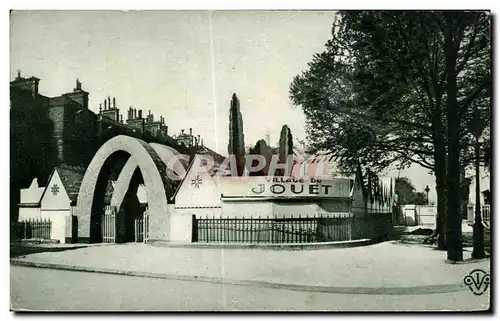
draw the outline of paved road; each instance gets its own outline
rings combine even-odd
[[[126,311],[142,310],[157,311],[175,310],[206,311],[236,310],[281,311],[285,310],[374,311],[403,310],[407,311],[416,310],[482,310],[488,308],[489,292],[482,296],[476,296],[467,291],[422,295],[383,295],[339,294],[295,291],[247,286],[226,285],[202,282],[182,281],[68,271],[11,266],[11,309],[16,310],[27,309],[31,310]]]

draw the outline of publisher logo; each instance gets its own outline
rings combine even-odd
[[[489,286],[490,282],[490,274],[481,269],[475,269],[468,274],[468,275],[464,277],[464,282],[475,295],[481,295],[485,293]]]

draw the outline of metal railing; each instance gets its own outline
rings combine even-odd
[[[28,219],[18,222],[11,222],[11,240],[26,240],[30,239],[39,240],[51,240],[51,227],[52,225],[50,219],[44,218],[35,218],[33,219]]]
[[[113,212],[113,214],[106,214],[101,216],[102,224],[101,222],[102,232],[102,239],[103,243],[115,243],[116,241],[116,216]]]
[[[192,242],[251,243],[306,243],[340,241],[346,241],[356,239],[371,238],[388,233],[388,229],[392,228],[392,218],[389,214],[384,216],[380,215],[370,215],[360,218],[355,218],[351,215],[336,215],[332,216],[310,215],[294,217],[271,218],[267,217],[233,218],[198,218],[193,214],[192,221]]]
[[[491,205],[487,204],[485,205],[481,205],[481,218],[484,225],[489,226],[490,226],[491,218]],[[473,225],[475,221],[475,211],[476,209],[474,204],[469,204],[467,207],[468,214],[467,217],[467,221],[469,225]]]
[[[483,223],[489,226],[490,225],[491,215],[491,207],[488,203],[487,205],[482,205],[481,210],[482,219]]]
[[[140,217],[142,218],[138,218],[134,219],[134,240],[136,243],[140,243],[145,242],[144,237],[145,226],[144,225],[144,218]]]

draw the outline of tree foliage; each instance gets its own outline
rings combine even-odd
[[[417,205],[427,205],[427,198],[425,192],[417,192],[414,186],[411,182],[409,178],[405,177],[400,177],[395,180],[395,192],[398,197],[398,205],[404,205],[408,204]]]
[[[230,110],[229,123],[229,133],[228,154],[235,156],[237,164],[236,163],[238,174],[241,176],[244,170],[244,165],[245,149],[243,129],[243,123],[242,116],[240,110],[240,104],[236,94],[233,94],[231,102]]]
[[[444,113],[445,85],[445,67],[442,29],[444,24],[443,12],[350,11],[340,13],[340,17],[333,23],[332,38],[326,43],[324,52],[315,54],[307,70],[294,78],[290,90],[292,101],[303,108],[307,119],[307,133],[314,149],[327,149],[339,156],[340,166],[346,170],[353,171],[360,160],[374,169],[381,170],[392,164],[408,166],[414,162],[434,172],[434,148],[439,134],[443,141],[446,134],[446,117]],[[491,74],[489,69],[490,61],[489,19],[486,14],[478,13],[473,15],[477,21],[466,28],[460,47],[457,68],[460,74],[458,87],[460,108],[463,120],[475,106],[485,111],[490,107]],[[473,145],[464,120],[461,127],[463,149],[462,158],[464,165],[472,163]]]
[[[52,136],[54,126],[42,101],[32,97],[30,93],[13,90],[11,94],[10,125],[10,197],[11,219],[17,220],[17,208],[20,201],[20,188],[28,188],[33,178],[37,178],[40,185],[44,187],[53,168],[58,165],[56,143]]]
[[[287,156],[293,154],[293,137],[291,133],[291,131],[287,125],[283,125],[280,133],[279,146],[279,160],[282,162],[286,161]]]

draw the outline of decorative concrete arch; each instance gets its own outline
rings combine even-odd
[[[78,218],[78,230],[77,237],[79,242],[89,242],[91,239],[91,219],[93,204],[95,198],[96,188],[101,171],[106,161],[114,154],[118,152],[126,152],[135,160],[143,176],[146,190],[148,196],[149,216],[149,235],[150,239],[155,239],[168,240],[169,236],[166,187],[168,183],[166,176],[166,166],[157,153],[152,147],[145,142],[139,139],[127,136],[120,135],[114,137],[103,144],[94,156],[90,164],[87,169],[81,184],[75,213]]]
[[[112,196],[110,205],[120,209],[134,174],[138,167],[138,163],[136,157],[130,157],[124,166],[117,179]],[[185,176],[187,166],[180,161],[175,163],[173,169],[168,168],[168,163],[175,157],[181,155],[177,150],[165,145],[154,143],[148,144],[155,150],[165,165],[167,173],[175,172],[178,176],[183,177]],[[175,192],[174,187],[177,187],[177,182],[173,182],[167,174],[167,179],[166,192],[168,197],[172,197]]]

